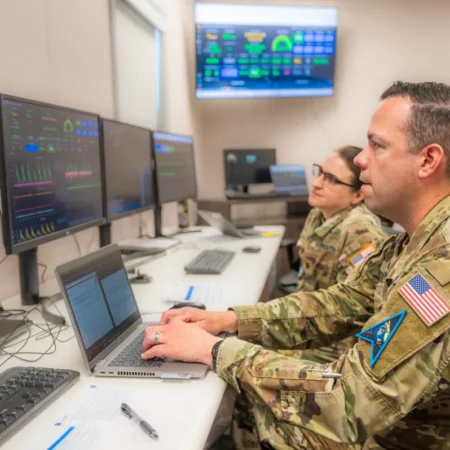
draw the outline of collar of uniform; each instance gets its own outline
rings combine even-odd
[[[420,224],[413,234],[409,242],[407,243],[407,247],[405,252],[405,256],[409,256],[414,253],[418,253],[426,244],[435,231],[450,215],[450,195],[440,202],[431,210]]]
[[[338,213],[326,220],[325,221],[322,212],[320,216],[323,221],[322,224],[315,229],[315,234],[320,237],[324,237],[325,236],[338,225],[343,222],[353,208],[354,207],[349,207],[344,210]]]

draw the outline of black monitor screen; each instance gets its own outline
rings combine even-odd
[[[191,137],[159,132],[153,132],[153,143],[155,155],[156,167],[156,175],[159,199],[160,203],[164,203],[172,201],[181,201],[190,198],[195,198],[197,193],[194,158],[194,153],[193,138]]]
[[[154,201],[151,176],[151,134],[149,130],[142,128],[118,122],[107,120],[102,120],[105,173],[107,209],[108,218],[111,219],[139,211],[154,206]]]
[[[271,183],[270,166],[276,164],[276,153],[274,149],[260,149],[256,150],[224,150],[224,161],[226,184],[228,186],[256,184],[267,183]]]
[[[69,231],[79,230],[88,226],[102,224],[103,216],[101,170],[99,136],[99,119],[96,115],[9,97],[2,97],[1,103],[3,140],[1,149],[3,164],[2,194],[4,211],[4,241],[7,252],[17,253],[37,246],[42,243],[62,236]]]

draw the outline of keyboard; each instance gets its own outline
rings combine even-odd
[[[217,249],[210,250],[204,250],[184,267],[187,274],[221,274],[228,265],[236,253],[236,252]]]
[[[143,350],[142,346],[145,335],[145,329],[135,337],[108,365],[108,366],[113,367],[161,367],[166,358],[153,358],[149,360],[143,360],[141,357]]]
[[[80,375],[78,371],[45,368],[25,367],[15,367],[0,373],[0,445],[15,432],[28,423],[30,418],[42,411],[46,406],[59,397],[71,386],[79,379]]]

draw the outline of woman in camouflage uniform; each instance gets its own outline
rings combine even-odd
[[[363,202],[362,184],[359,178],[360,168],[354,164],[353,160],[362,149],[354,146],[345,146],[328,155],[322,166],[314,165],[315,178],[308,201],[314,209],[309,214],[297,244],[301,263],[296,290],[309,292],[327,288],[346,279],[349,273],[369,255],[382,245],[388,236],[382,231],[379,219],[367,209]],[[314,350],[282,352],[286,354],[323,363],[332,362],[355,344],[357,338],[351,337],[326,347]]]

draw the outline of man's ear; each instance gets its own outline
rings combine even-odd
[[[422,180],[427,178],[441,169],[445,169],[446,161],[446,157],[444,149],[440,145],[436,144],[431,144],[423,149],[420,153],[421,157],[420,161],[420,165],[418,173],[418,177]]]

